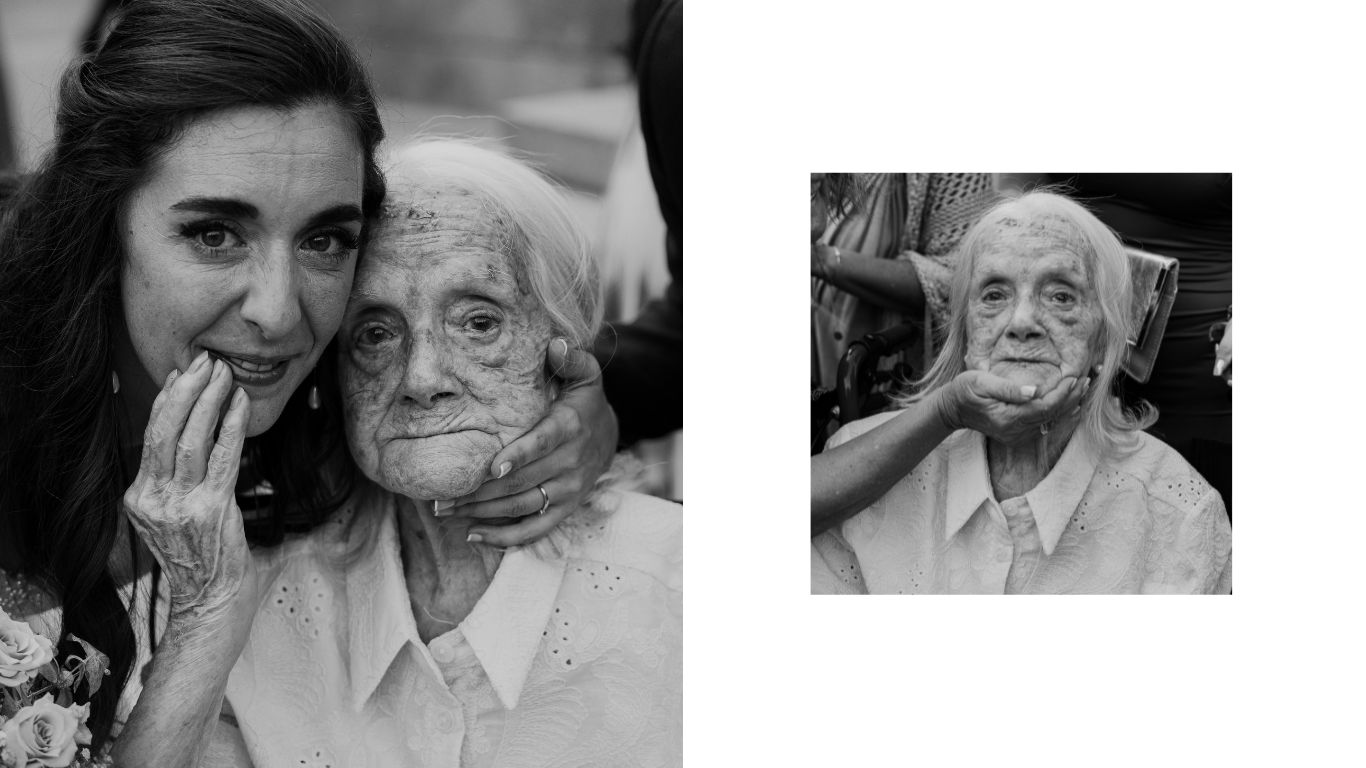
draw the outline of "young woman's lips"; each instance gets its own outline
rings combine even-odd
[[[237,383],[244,386],[269,387],[281,381],[287,373],[292,358],[270,358],[240,357],[213,350],[208,350],[211,356],[227,363]]]

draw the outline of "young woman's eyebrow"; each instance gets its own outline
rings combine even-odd
[[[259,210],[253,205],[236,199],[207,197],[192,197],[179,201],[171,206],[171,210],[199,213],[241,219],[255,219],[259,217]]]
[[[353,204],[340,204],[329,208],[315,214],[309,219],[304,228],[309,229],[331,224],[340,224],[358,222],[363,222],[364,216],[361,208]]]

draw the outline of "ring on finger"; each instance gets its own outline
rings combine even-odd
[[[538,484],[537,488],[540,492],[543,498],[543,503],[537,513],[539,515],[544,515],[544,514],[550,505],[550,499],[547,492],[543,486]]]

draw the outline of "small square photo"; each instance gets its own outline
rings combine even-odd
[[[812,173],[811,178],[812,594],[1215,594],[1231,592],[1231,517],[1232,175],[1227,173],[1007,174],[979,173]]]

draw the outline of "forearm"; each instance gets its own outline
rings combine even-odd
[[[812,535],[817,534],[838,524],[868,506],[884,494],[932,452],[953,430],[941,407],[942,395],[937,391],[913,407],[867,433],[839,446],[812,457]]]
[[[925,299],[920,279],[914,265],[908,260],[880,259],[866,256],[844,249],[839,249],[839,255],[829,261],[825,275],[827,281],[865,301],[912,316],[919,316],[923,310]]]
[[[193,768],[199,765],[218,722],[229,673],[245,643],[250,623],[207,620],[201,616],[173,615],[152,660],[150,673],[137,703],[123,731],[115,743],[114,764],[129,768],[141,766]]]

